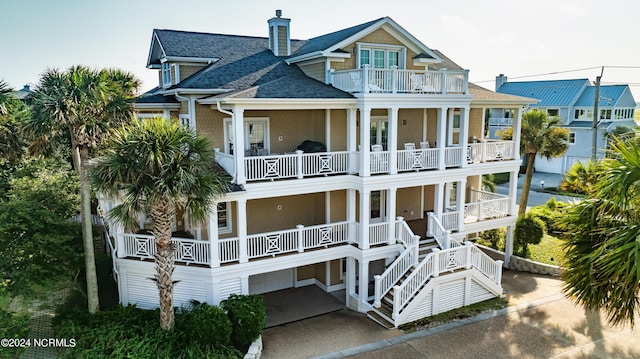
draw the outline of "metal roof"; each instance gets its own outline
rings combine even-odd
[[[612,107],[616,106],[621,107],[636,107],[632,97],[627,106],[619,104],[625,93],[625,90],[628,89],[628,85],[606,85],[604,86],[600,86],[599,93],[599,107]],[[581,106],[588,107],[594,105],[594,98],[595,86],[589,86],[584,91],[574,106]]]
[[[498,88],[496,92],[537,99],[541,101],[537,104],[531,106],[538,107],[564,107],[573,106],[575,102],[583,91],[589,84],[589,79],[576,79],[572,80],[561,80],[539,81],[517,82],[507,82]]]

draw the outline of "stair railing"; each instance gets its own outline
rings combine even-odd
[[[442,249],[448,249],[451,247],[450,242],[451,232],[446,230],[438,220],[434,213],[428,213],[428,222],[429,234],[434,237],[436,241]]]
[[[404,250],[387,268],[381,275],[374,276],[375,285],[374,292],[374,307],[380,307],[382,299],[408,270],[413,267],[417,266],[418,262],[419,248],[419,236],[414,234],[402,217],[398,217],[396,223],[397,242],[403,245]]]

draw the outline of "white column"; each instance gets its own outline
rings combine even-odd
[[[237,228],[239,244],[239,250],[240,262],[243,263],[248,262],[247,234],[247,200],[243,198],[237,201]]]
[[[329,109],[325,109],[325,140],[326,144],[327,152],[331,152],[331,110]]]
[[[354,257],[346,257],[346,276],[345,280],[346,290],[345,289],[346,295],[346,303],[349,308],[353,310],[357,310],[357,307],[355,308],[351,305],[353,296],[356,292],[356,265]]]
[[[482,113],[481,118],[482,116],[481,127],[481,135],[479,139],[482,140],[486,139],[485,138],[485,121],[487,120],[486,117],[486,108],[483,107],[482,109]]]
[[[428,121],[427,110],[425,107],[423,110],[423,127],[422,140],[423,142],[428,140]]]
[[[518,171],[511,171],[509,179],[509,188],[510,206],[509,213],[513,216],[517,216],[518,212],[517,197]]]
[[[356,233],[357,233],[355,224],[356,220],[356,190],[352,189],[346,189],[346,219],[349,224],[349,236],[348,238],[351,243],[358,243],[358,239]]]
[[[244,155],[245,151],[244,130],[244,110],[241,108],[236,108],[233,112],[232,122],[234,141],[234,157],[236,172],[236,184],[246,184],[245,167]]]
[[[349,154],[349,164],[348,168],[350,173],[357,173],[358,169],[356,165],[358,159],[355,155],[357,148],[357,109],[351,108],[347,110],[347,150]]]
[[[188,107],[190,119],[190,123],[191,129],[195,132],[197,127],[196,126],[196,102],[195,104],[196,98],[194,97],[189,97],[188,103]]]
[[[331,193],[330,191],[326,191],[325,194],[325,223],[327,224],[331,223]]]
[[[399,111],[397,107],[392,107],[388,109],[388,129],[389,133],[388,133],[389,167],[389,174],[397,174],[397,159],[398,137],[398,111]]]
[[[518,108],[516,113],[516,117],[513,123],[513,136],[515,156],[513,157],[516,159],[520,159],[521,154],[520,153],[521,131],[521,125],[523,112],[523,108]]]
[[[441,220],[444,206],[445,191],[446,183],[435,183],[434,198],[434,213],[436,217],[439,221]]]
[[[360,110],[360,168],[359,172],[361,177],[366,177],[370,176],[370,137],[371,117],[371,109],[363,106]]]
[[[360,192],[360,234],[361,237],[360,246],[361,249],[370,249],[369,238],[369,234],[370,210],[371,190],[364,190]]]
[[[217,205],[213,205],[211,209],[208,213],[208,221],[207,225],[209,245],[210,247],[210,267],[219,267],[220,265],[219,245],[218,228],[218,224]]]
[[[439,149],[438,156],[438,169],[443,170],[446,168],[445,163],[446,136],[447,124],[447,108],[439,108],[438,111],[437,136],[437,148]]]
[[[396,243],[396,228],[395,224],[396,218],[396,196],[397,188],[393,187],[388,189],[387,190],[386,209],[386,213],[388,225],[388,244],[392,245]]]
[[[466,158],[466,154],[468,149],[469,119],[469,112],[470,112],[468,107],[461,109],[460,127],[459,138],[459,142],[463,152],[462,155],[462,167],[466,167],[468,164]]]
[[[359,267],[359,289],[358,291],[359,295],[359,299],[358,310],[362,312],[367,309],[368,289],[368,285],[369,279],[368,281],[369,271],[369,261],[361,259],[358,261]]]
[[[510,258],[513,254],[513,250],[514,232],[515,227],[516,226],[512,225],[511,226],[507,226],[507,231],[505,245],[505,255],[504,262],[503,264],[505,268],[509,268]]]
[[[464,231],[464,208],[466,200],[466,178],[465,178],[457,182],[457,189],[456,198],[458,214],[458,231],[460,232]]]

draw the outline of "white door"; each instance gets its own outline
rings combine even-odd
[[[277,271],[254,275],[249,277],[249,294],[259,294],[290,288],[294,286],[294,272],[295,268],[288,269]]]
[[[386,191],[372,191],[370,198],[370,223],[380,223],[386,221]]]

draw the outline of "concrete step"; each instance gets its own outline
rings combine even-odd
[[[387,329],[391,329],[395,327],[395,326],[390,319],[380,313],[375,309],[367,312],[367,316],[374,321],[381,325]]]

